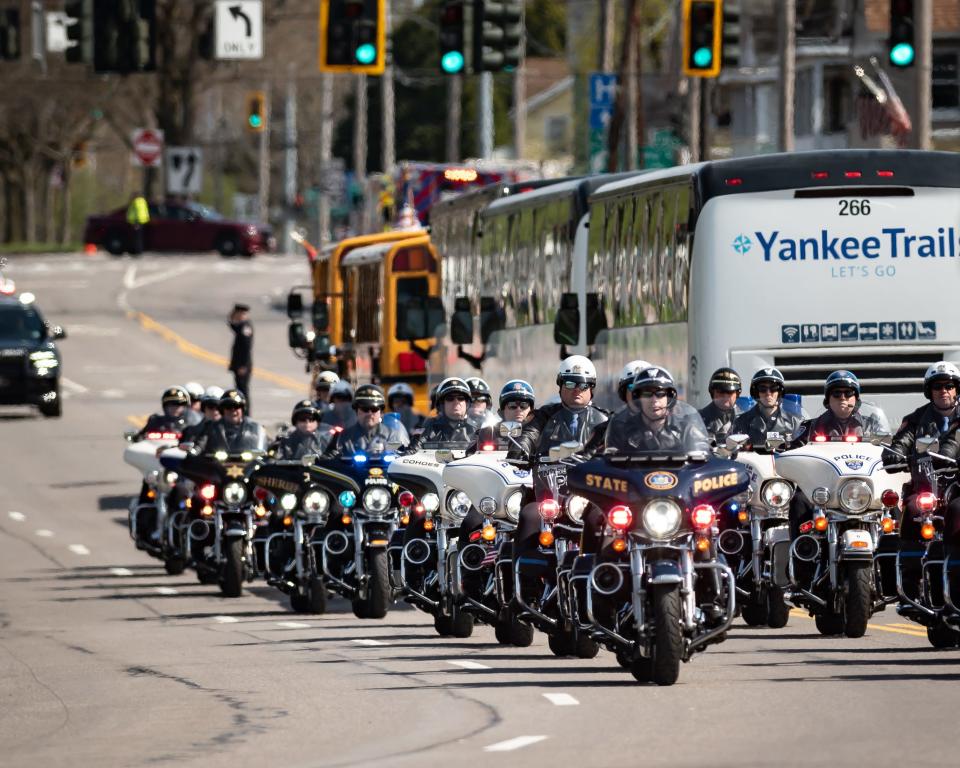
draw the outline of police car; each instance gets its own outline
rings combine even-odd
[[[45,417],[60,417],[62,412],[59,382],[61,359],[54,341],[65,337],[65,331],[59,326],[50,327],[34,304],[34,295],[25,292],[17,296],[11,292],[0,291],[0,405],[36,405]]]

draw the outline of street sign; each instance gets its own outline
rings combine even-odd
[[[130,136],[133,149],[131,160],[133,165],[141,167],[159,167],[162,163],[164,144],[164,135],[162,130],[147,128],[143,129],[135,129]]]
[[[215,14],[215,59],[261,59],[263,55],[263,35],[262,4],[261,0],[217,0]]]
[[[166,183],[167,193],[171,195],[190,195],[199,194],[202,189],[202,149],[198,147],[168,147],[165,151]]]
[[[598,173],[606,170],[607,160],[607,135],[615,104],[618,85],[618,75],[609,73],[590,73],[589,78],[589,134],[588,139],[589,165],[591,172]]]

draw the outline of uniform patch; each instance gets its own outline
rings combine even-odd
[[[374,477],[381,477],[383,474],[383,470],[379,468],[371,468],[369,471],[369,476]]]
[[[646,486],[654,490],[668,490],[674,488],[678,482],[677,476],[669,472],[655,472],[645,475],[644,482]]]

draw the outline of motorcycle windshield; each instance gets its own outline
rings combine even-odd
[[[664,410],[658,403],[641,403],[640,407],[632,406],[621,410],[609,421],[604,442],[605,453],[621,456],[685,456],[692,453],[709,453],[710,441],[706,427],[699,413],[688,404],[679,402]]]
[[[879,405],[865,401],[861,401],[859,412],[863,418],[864,430],[864,438],[881,437],[889,436],[891,433],[890,423],[884,411]]]

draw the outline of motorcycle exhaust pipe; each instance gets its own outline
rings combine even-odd
[[[737,530],[729,529],[721,533],[718,540],[718,546],[721,552],[727,555],[736,555],[743,551],[745,544],[745,539],[743,533]]]
[[[459,554],[460,563],[464,569],[472,572],[481,571],[487,553],[485,548],[478,544],[468,544]]]
[[[805,534],[798,537],[793,543],[791,547],[791,555],[798,560],[805,562],[814,562],[819,558],[820,552],[820,543],[816,537]]]
[[[610,596],[616,594],[622,587],[624,583],[624,578],[622,570],[617,566],[611,563],[604,563],[595,567],[591,574],[591,583],[594,590],[603,595]]]
[[[189,534],[192,539],[199,541],[205,540],[210,536],[211,530],[210,524],[204,520],[195,520],[190,523],[189,530]]]
[[[419,538],[413,538],[403,548],[403,556],[405,560],[413,565],[423,565],[429,560],[431,552],[430,546],[426,540]]]
[[[342,555],[349,549],[350,543],[350,539],[343,531],[332,531],[324,538],[324,547],[329,554],[333,556],[338,556]]]

